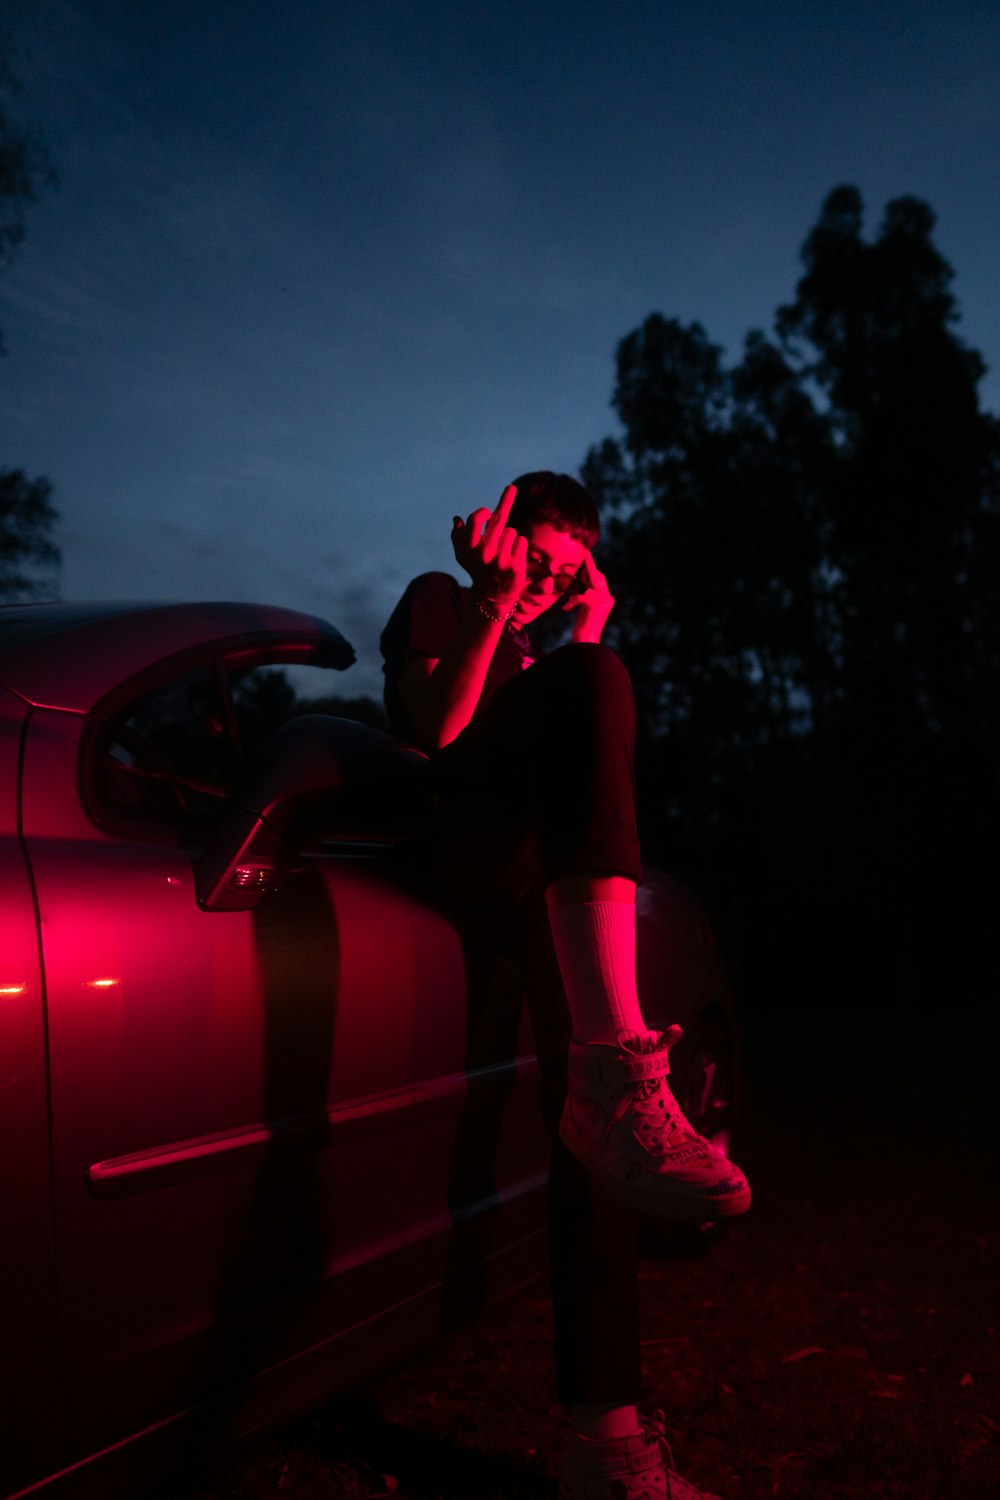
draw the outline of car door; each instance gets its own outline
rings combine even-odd
[[[485,1246],[454,1231],[483,1197],[480,1184],[455,1187],[454,1162],[469,1099],[466,1071],[466,957],[457,931],[359,849],[328,846],[303,859],[281,892],[255,911],[216,913],[198,909],[192,862],[242,772],[228,677],[221,663],[208,659],[173,669],[163,663],[87,715],[37,708],[27,725],[21,816],[40,914],[47,1000],[56,1250],[71,1452],[86,1453],[249,1381],[257,1395],[233,1397],[233,1425],[256,1419],[234,1409],[256,1399],[262,1410],[297,1401],[264,1377],[308,1353],[307,1383],[332,1386],[425,1331],[428,1298],[440,1300],[442,1279]],[[538,1192],[538,1152],[526,1151],[523,1129],[509,1127],[501,1170],[511,1203]]]
[[[36,916],[29,875],[19,837],[17,793],[22,727],[28,706],[0,684],[0,1141],[0,1201],[4,1205],[0,1244],[0,1493],[28,1482],[27,1454],[33,1450],[57,1455],[61,1414],[48,1161],[48,1116],[43,993]],[[14,1449],[8,1436],[16,1433],[24,1443],[20,1451]]]

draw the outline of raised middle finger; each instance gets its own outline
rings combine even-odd
[[[497,506],[490,517],[486,527],[486,532],[491,536],[505,528],[510,511],[516,497],[516,487],[508,484],[503,491]]]

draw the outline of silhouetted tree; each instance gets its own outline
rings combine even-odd
[[[951,270],[932,243],[933,215],[925,204],[907,197],[890,203],[875,241],[863,240],[860,194],[846,186],[829,195],[803,249],[804,273],[791,304],[778,310],[773,337],[750,333],[739,364],[729,369],[701,326],[653,315],[619,344],[614,398],[624,432],[589,451],[582,478],[608,512],[608,562],[617,583],[616,642],[633,671],[640,706],[653,836],[727,880],[759,922],[763,905],[789,916],[806,899],[829,912],[828,943],[838,925],[892,930],[897,946],[924,916],[921,893],[944,870],[969,861],[970,820],[996,822],[998,635],[992,599],[1000,550],[1000,423],[978,406],[983,363],[956,335]]]
[[[44,572],[57,566],[60,552],[49,538],[57,514],[50,503],[51,484],[44,478],[29,479],[21,470],[0,470],[0,598],[30,597],[43,586],[36,570]]]
[[[991,542],[997,497],[987,479],[997,460],[997,422],[980,411],[976,388],[986,370],[979,355],[964,346],[951,329],[958,316],[949,288],[953,272],[931,243],[933,216],[927,205],[908,197],[889,204],[879,238],[871,245],[861,239],[862,207],[857,190],[843,187],[831,195],[803,250],[806,269],[794,302],[778,311],[778,329],[789,344],[804,351],[803,375],[814,379],[829,402],[827,417],[841,459],[823,497],[825,564],[835,580],[842,697],[846,719],[881,723],[887,732],[923,737],[958,728],[967,732],[981,668],[981,638],[973,629],[975,605],[974,561]]]
[[[57,515],[50,502],[51,485],[45,478],[28,478],[21,469],[0,470],[0,599],[29,597],[45,587],[45,575],[58,566],[60,553],[49,537]],[[20,89],[13,67],[13,43],[8,35],[0,31],[0,269],[9,262],[24,235],[26,206],[35,199],[39,187],[53,178],[44,147],[17,115],[16,104]],[[0,353],[4,350],[0,332]]]

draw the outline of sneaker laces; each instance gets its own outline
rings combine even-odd
[[[638,1080],[631,1086],[634,1111],[642,1116],[646,1134],[652,1137],[657,1143],[672,1147],[694,1139],[700,1139],[681,1109],[671,1090],[663,1078]],[[650,1053],[662,1046],[669,1050],[679,1041],[682,1034],[681,1027],[673,1025],[666,1032],[650,1031],[643,1033],[625,1032],[619,1033],[618,1044],[622,1049],[638,1054]]]
[[[719,1500],[716,1496],[698,1489],[690,1481],[683,1478],[677,1469],[665,1431],[665,1418],[662,1410],[654,1410],[647,1419],[640,1417],[640,1427],[643,1436],[648,1443],[658,1445],[667,1479],[667,1495],[669,1500],[675,1489],[681,1494],[690,1497],[699,1497],[699,1500]]]

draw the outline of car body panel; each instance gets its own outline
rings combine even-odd
[[[461,941],[452,926],[356,860],[316,857],[260,912],[208,914],[197,909],[188,852],[157,843],[128,842],[94,829],[81,813],[73,768],[83,720],[75,714],[36,709],[28,726],[23,794],[24,834],[37,888],[48,995],[48,1039],[52,1086],[52,1150],[66,1385],[81,1437],[105,1441],[203,1398],[230,1373],[229,1330],[220,1331],[219,1307],[227,1308],[249,1374],[444,1276],[457,1200],[448,1176],[469,1084],[464,1067],[466,980]],[[517,1085],[536,1154],[533,1189],[540,1192],[544,1147],[528,1078]],[[244,1307],[266,1297],[274,1303],[265,1338],[247,1331]]]
[[[23,708],[0,690],[0,1139],[0,1201],[5,1211],[0,1241],[0,1327],[3,1331],[0,1364],[0,1407],[3,1429],[18,1434],[20,1452],[57,1453],[62,1420],[58,1349],[51,1187],[44,999],[35,908],[28,869],[17,832],[16,801]],[[28,1473],[12,1451],[15,1479]]]

